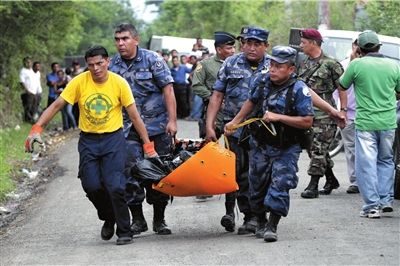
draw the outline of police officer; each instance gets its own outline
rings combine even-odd
[[[115,55],[111,61],[110,70],[124,77],[128,82],[136,101],[136,105],[145,124],[151,140],[154,141],[155,148],[159,155],[165,155],[170,153],[172,148],[172,139],[175,135],[177,131],[176,114],[176,103],[172,84],[173,80],[169,69],[165,62],[156,53],[139,47],[139,35],[135,27],[131,24],[122,24],[116,27],[114,35],[115,43],[119,53]],[[143,154],[142,145],[137,133],[129,121],[124,119],[124,131],[127,141],[126,145],[127,159],[126,169],[128,177],[127,192],[127,196],[128,204],[132,214],[132,224],[131,229],[135,235],[148,230],[147,223],[144,217],[142,207],[142,203],[146,197],[147,202],[153,206],[154,213],[153,220],[153,231],[162,235],[171,234],[171,231],[166,224],[164,219],[165,209],[168,203],[169,195],[164,194],[152,189],[151,185],[145,187],[136,180],[130,177],[129,170],[132,162],[143,159]]]
[[[206,134],[205,129],[205,120],[206,108],[209,102],[210,97],[212,92],[212,88],[217,78],[217,75],[220,68],[225,59],[235,53],[235,36],[226,32],[218,31],[214,33],[216,55],[201,61],[197,65],[193,75],[192,84],[192,89],[194,93],[203,99],[205,109],[203,112],[203,116],[199,122],[200,137],[204,138]],[[221,134],[223,129],[223,120],[222,113],[218,111],[217,120],[217,124],[216,128],[218,137]]]
[[[258,230],[256,236],[263,237],[266,242],[272,242],[277,241],[277,226],[281,216],[287,216],[289,209],[289,190],[296,188],[298,181],[296,173],[298,169],[298,161],[301,150],[299,143],[302,130],[312,127],[313,112],[311,95],[308,88],[304,82],[299,80],[294,76],[295,66],[296,50],[286,46],[275,46],[272,51],[269,73],[261,76],[261,82],[253,85],[249,98],[234,119],[225,126],[225,133],[232,134],[231,128],[242,121],[255,107],[258,102],[262,101],[263,120],[275,125],[277,136],[271,135],[266,137],[258,138],[251,137],[250,162],[250,170],[249,174],[250,184],[250,200],[252,208],[257,214],[259,221],[263,220],[264,226],[262,230]],[[270,212],[269,219],[266,219],[265,211]]]
[[[300,47],[306,55],[305,59],[298,65],[298,76],[317,94],[324,100],[334,106],[336,106],[332,95],[338,86],[338,80],[343,72],[341,64],[334,59],[329,57],[324,54],[321,48],[321,44],[323,40],[321,35],[316,29],[305,29],[300,31],[301,41]],[[321,110],[315,107],[315,115],[313,124],[314,136],[313,143],[309,152],[311,160],[309,166],[308,173],[311,177],[310,183],[300,195],[304,198],[316,198],[320,194],[330,194],[332,190],[339,188],[339,183],[332,170],[334,164],[329,155],[329,147],[335,135],[337,126],[335,120],[327,115]],[[347,103],[346,94],[341,92],[339,95],[343,113],[347,111],[345,107]],[[326,182],[322,190],[318,192],[318,187],[319,179],[325,175],[326,177]]]
[[[266,50],[268,46],[268,38],[269,32],[261,28],[250,26],[243,28],[241,36],[243,40],[243,52],[229,57],[224,62],[221,67],[208,105],[206,127],[206,139],[213,140],[217,139],[215,128],[215,123],[218,112],[224,100],[223,115],[224,123],[229,122],[239,111],[245,101],[247,100],[252,79],[257,73],[268,72],[269,60],[266,54]],[[236,154],[236,180],[239,186],[238,192],[230,194],[226,199],[226,214],[221,218],[221,223],[227,231],[233,232],[235,227],[234,215],[235,197],[237,197],[238,206],[240,211],[244,214],[244,224],[238,229],[238,234],[255,233],[257,221],[251,210],[249,200],[248,165],[248,152],[237,144],[240,134],[240,129],[236,133],[228,137],[231,150]]]
[[[114,73],[107,71],[110,61],[106,48],[99,46],[95,46],[86,51],[85,58],[89,70],[78,75],[70,82],[61,94],[45,111],[31,130],[25,144],[26,151],[32,152],[34,141],[41,142],[40,134],[43,128],[54,116],[60,110],[67,104],[78,103],[80,111],[79,127],[81,131],[78,145],[79,155],[79,177],[88,198],[93,204],[97,210],[99,219],[105,221],[101,231],[101,239],[110,240],[114,234],[114,225],[117,224],[116,234],[118,234],[117,245],[132,243],[132,234],[130,230],[130,220],[128,207],[125,198],[125,177],[123,173],[125,161],[125,154],[123,150],[125,146],[125,140],[122,129],[123,122],[122,113],[122,106],[124,106],[132,122],[144,144],[143,145],[146,155],[151,157],[156,156],[153,143],[150,143],[145,126],[136,108],[130,87],[124,79]]]

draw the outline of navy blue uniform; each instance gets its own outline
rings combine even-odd
[[[174,81],[170,71],[164,60],[154,52],[138,47],[136,56],[128,67],[119,54],[112,58],[109,69],[125,78],[129,84],[135,99],[135,103],[148,132],[151,141],[154,141],[156,150],[159,155],[164,155],[171,152],[172,144],[172,137],[165,133],[165,129],[168,122],[168,115],[163,96],[163,88]],[[142,144],[140,139],[127,115],[124,115],[124,133],[128,143],[125,147],[127,155],[127,161],[126,168],[129,168],[131,163],[138,161],[143,159],[143,153]],[[138,188],[133,191],[128,191],[127,196],[128,205],[136,205],[142,203],[145,197],[144,187],[128,174],[127,188]],[[148,204],[153,204],[157,202],[162,202],[167,203],[170,196],[154,190],[150,186],[146,188],[146,196]]]
[[[281,216],[287,216],[289,208],[289,190],[297,187],[298,179],[297,174],[298,168],[297,164],[301,150],[299,143],[286,143],[281,147],[257,143],[256,139],[252,138],[250,145],[251,148],[249,153],[250,161],[249,180],[250,178],[250,199],[252,210],[256,213],[261,213],[265,211],[272,211]],[[294,111],[294,116],[313,116],[313,109],[308,87],[301,81],[295,81],[292,85],[288,82],[280,87],[272,88],[268,75],[264,75],[261,80],[263,80],[264,86],[258,86],[259,82],[256,82],[249,98],[254,103],[263,101],[262,108],[263,113],[268,110],[280,114],[285,114],[286,99],[288,88],[293,85]],[[270,92],[273,88],[274,92]]]

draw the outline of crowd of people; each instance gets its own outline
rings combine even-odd
[[[33,126],[25,145],[26,151],[32,151],[34,141],[41,142],[42,129],[61,109],[78,104],[80,136],[78,147],[80,157],[78,175],[85,193],[96,209],[100,220],[104,221],[101,231],[101,239],[110,240],[116,231],[118,245],[131,243],[134,235],[147,231],[148,227],[143,211],[143,201],[153,206],[152,230],[158,235],[167,235],[173,233],[165,219],[165,210],[171,198],[136,179],[130,173],[132,164],[145,158],[162,156],[172,153],[174,139],[177,132],[177,119],[190,117],[190,105],[194,110],[195,100],[189,95],[195,95],[203,105],[200,112],[200,136],[207,141],[216,141],[223,133],[227,136],[231,149],[236,155],[235,171],[239,190],[225,195],[225,212],[220,222],[227,232],[236,231],[234,208],[236,204],[243,215],[243,224],[236,229],[238,234],[253,234],[267,242],[278,241],[277,227],[281,219],[289,214],[290,190],[297,187],[298,179],[297,173],[300,154],[304,148],[310,157],[309,174],[311,180],[300,197],[312,199],[329,194],[340,185],[333,172],[333,162],[329,156],[328,149],[338,125],[344,131],[356,124],[346,143],[351,186],[347,189],[350,194],[360,192],[364,201],[360,216],[379,219],[381,212],[393,212],[393,176],[394,168],[392,147],[396,122],[396,103],[395,92],[400,92],[400,67],[379,54],[380,42],[375,32],[366,31],[357,36],[351,60],[345,71],[339,62],[326,56],[321,48],[322,36],[316,29],[301,29],[301,48],[306,56],[299,62],[296,49],[286,46],[276,46],[267,54],[269,30],[252,26],[243,27],[238,35],[220,31],[214,32],[216,55],[209,55],[199,38],[193,46],[193,52],[199,51],[204,58],[190,55],[190,67],[184,55],[179,56],[176,50],[171,51],[171,62],[168,54],[161,54],[139,47],[140,35],[133,24],[121,24],[114,30],[114,40],[118,53],[110,58],[106,49],[100,46],[93,46],[84,54],[88,70],[68,81],[60,71],[57,63],[52,64],[52,72],[47,77],[49,89],[49,105]],[[262,118],[263,122],[241,127],[241,122],[251,117]],[[356,100],[355,114],[346,125],[347,113]],[[327,180],[322,190],[317,189],[319,181],[324,175]],[[336,106],[333,94],[336,90],[340,99],[339,112]],[[345,93],[353,86],[354,96]],[[234,53],[238,41],[240,52]]]

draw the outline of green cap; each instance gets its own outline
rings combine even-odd
[[[376,33],[376,32],[370,30],[366,30],[359,34],[358,39],[358,44],[360,48],[365,49],[369,49],[374,48],[379,45],[381,45],[377,34]]]

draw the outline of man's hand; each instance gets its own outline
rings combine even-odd
[[[206,134],[205,138],[206,142],[208,142],[212,141],[216,142],[217,140],[216,134],[214,129],[206,128]]]
[[[40,133],[41,134],[43,130],[43,129],[40,125],[34,124],[32,127],[30,132],[25,142],[25,152],[30,152],[31,154],[34,150],[33,144],[36,142],[40,143],[38,144],[43,144]]]
[[[158,157],[158,155],[156,151],[155,152],[154,143],[152,140],[151,142],[143,144],[144,158],[153,158]]]
[[[171,121],[169,121],[166,126],[166,133],[172,135],[170,136],[175,136],[177,132],[177,124],[175,120],[175,122]]]
[[[338,126],[342,129],[346,126],[347,120],[347,113],[343,111],[338,112],[340,111],[334,110],[336,111],[329,112],[330,117],[336,120]]]
[[[224,132],[226,136],[230,136],[230,135],[234,134],[234,133],[237,129],[233,127],[237,124],[232,121],[228,123],[224,126]]]

